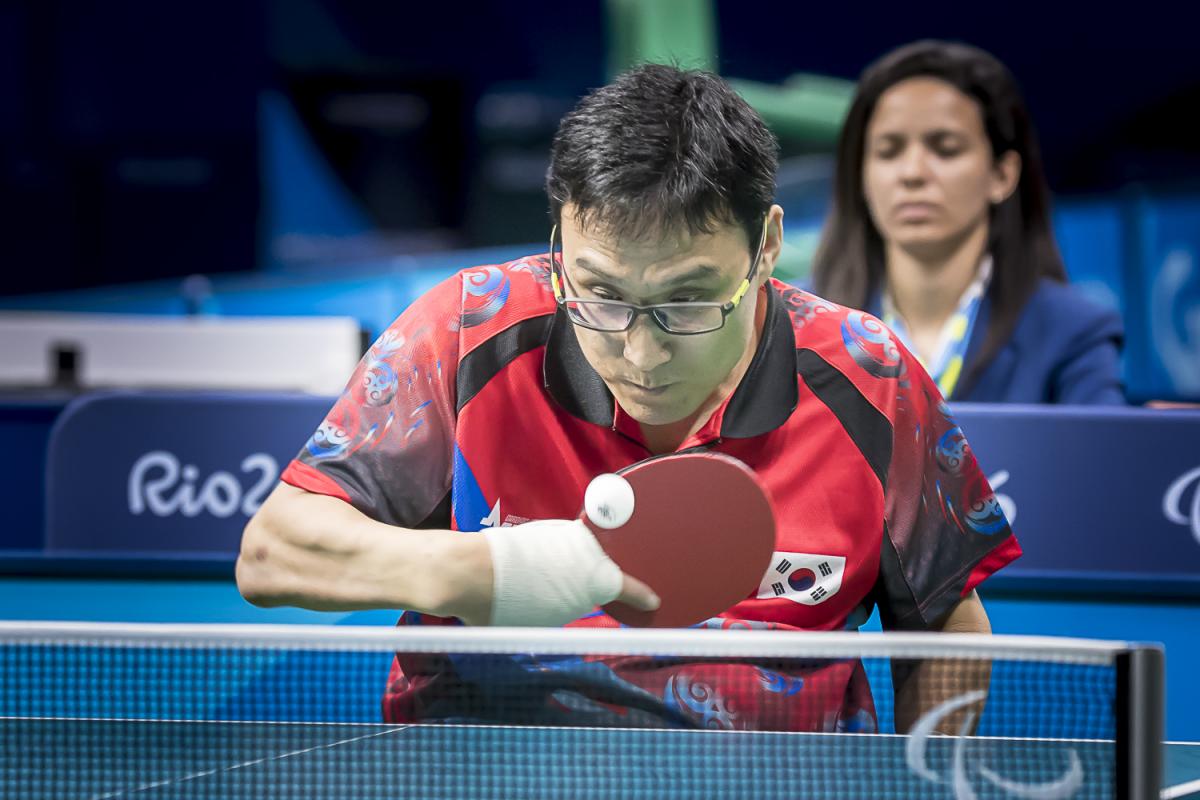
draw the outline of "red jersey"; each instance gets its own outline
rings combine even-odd
[[[877,605],[886,629],[921,630],[935,624],[983,579],[1019,555],[1019,546],[961,431],[923,368],[878,320],[773,280],[765,288],[765,317],[757,351],[738,387],[679,449],[705,448],[735,456],[754,470],[771,494],[777,517],[775,556],[757,591],[704,626],[812,630],[857,629]],[[636,422],[625,414],[580,350],[572,324],[557,310],[550,287],[547,256],[463,271],[436,287],[409,307],[369,350],[326,419],[282,476],[302,489],[342,498],[373,518],[396,526],[450,528],[466,531],[539,519],[576,517],[588,481],[651,456]],[[574,661],[591,680],[566,680],[576,700],[563,701],[564,662],[532,660],[521,667],[544,698],[535,716],[541,722],[636,724],[646,712],[658,722],[797,730],[872,729],[874,716],[861,665],[842,662],[783,672],[758,666]],[[477,661],[399,658],[383,703],[390,721],[439,718],[490,719],[494,710]],[[445,620],[406,611],[400,624],[446,624]],[[616,626],[616,622],[598,610],[573,625]],[[691,708],[680,697],[706,698]],[[647,695],[661,706],[644,712]]]

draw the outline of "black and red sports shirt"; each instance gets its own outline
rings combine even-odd
[[[778,519],[776,554],[756,593],[705,624],[709,626],[831,631],[859,626],[876,605],[886,628],[920,630],[934,625],[983,579],[1021,554],[998,501],[931,379],[884,325],[872,316],[835,305],[776,280],[765,287],[766,314],[757,352],[739,387],[680,449],[703,447],[735,456],[755,470],[772,496]],[[579,348],[572,325],[555,308],[545,255],[462,271],[414,302],[371,347],[325,420],[283,474],[283,480],[306,490],[341,498],[376,520],[400,526],[450,528],[466,531],[539,519],[576,517],[589,479],[650,457],[636,422],[624,414]],[[390,719],[416,718],[433,707],[438,677],[424,670],[416,682],[397,668],[384,706]],[[788,718],[790,726],[830,728],[828,707]],[[573,625],[617,625],[598,610]],[[837,728],[863,710],[859,701],[838,711]],[[438,618],[407,612],[401,624],[445,623]],[[847,673],[846,697],[857,694]],[[678,675],[662,681],[678,686]]]

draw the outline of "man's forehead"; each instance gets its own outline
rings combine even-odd
[[[670,242],[660,242],[653,244],[643,243],[638,249],[611,248],[598,244],[581,243],[573,250],[566,253],[569,266],[579,278],[588,273],[601,279],[619,281],[634,280],[664,290],[683,283],[702,282],[724,282],[732,277],[741,267],[734,256],[742,250],[736,248],[693,246],[683,249],[673,248]]]
[[[588,220],[581,226],[577,219],[563,214],[564,237],[574,240],[573,244],[595,250],[608,256],[637,261],[677,260],[745,246],[745,235],[740,226],[729,222],[712,222],[708,230],[692,231],[686,224],[630,230],[599,220]]]

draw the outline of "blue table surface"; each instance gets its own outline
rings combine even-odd
[[[926,750],[916,761],[927,773],[922,777],[906,755],[907,736],[740,733],[733,732],[352,724],[325,724],[8,719],[0,721],[0,796],[30,798],[222,798],[264,800],[302,798],[400,798],[525,797],[598,798],[794,798],[800,796],[896,798],[1014,797],[1012,783],[1041,784],[1043,797],[1113,797],[1113,743],[1096,741],[933,737],[925,740]],[[1200,797],[1200,744],[1166,744],[1164,797]],[[953,786],[956,762],[971,788]]]

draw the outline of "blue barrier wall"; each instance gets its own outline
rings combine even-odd
[[[0,528],[3,532],[3,547],[15,550],[41,550],[44,542],[44,510],[41,500],[45,494],[45,477],[47,446],[53,425],[68,401],[69,397],[47,394],[42,396],[10,397],[0,400],[0,439],[4,444],[5,458],[0,459],[0,495],[3,499],[4,517]]]
[[[312,435],[334,398],[273,394],[110,392],[85,395],[70,403],[56,419],[46,445],[46,486],[31,485],[24,464],[14,463],[10,485],[24,485],[27,497],[45,497],[45,531],[39,547],[55,559],[85,557],[122,560],[163,559],[160,569],[184,569],[193,564],[230,565],[244,525],[286,465]],[[1130,592],[1134,594],[1200,596],[1200,410],[1160,411],[1133,409],[958,404],[953,409],[1022,542],[1026,554],[993,581],[1013,589]],[[28,549],[30,532],[0,533],[0,549]],[[37,452],[36,440],[25,449]]]

